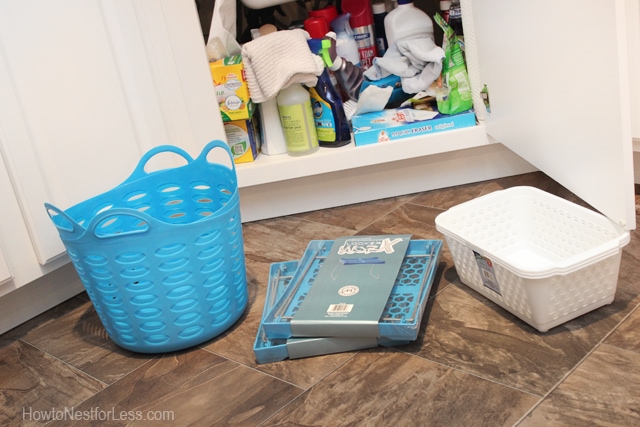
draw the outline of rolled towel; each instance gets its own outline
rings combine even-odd
[[[439,76],[442,70],[442,61],[445,56],[444,50],[436,45],[432,39],[424,37],[399,40],[390,47],[382,58],[375,58],[373,65],[365,72],[365,76],[371,80],[378,80],[392,74],[401,77],[403,91],[410,94],[426,90]]]
[[[294,29],[275,32],[265,35],[243,45],[241,52],[251,99],[258,104],[275,97],[280,90],[294,83],[301,83],[313,88],[317,83],[317,78],[324,69],[324,63],[320,57],[312,53],[307,44],[308,33],[300,29]]]

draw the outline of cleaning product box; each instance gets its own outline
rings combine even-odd
[[[250,96],[241,55],[235,55],[209,63],[212,77],[214,84],[222,118],[224,122],[228,122],[238,120],[247,120],[252,117],[255,106]]]
[[[470,110],[454,115],[444,115],[437,112],[407,108],[391,109],[352,116],[353,132],[356,146],[365,145],[384,142],[460,128],[475,126],[476,120],[474,111]]]
[[[247,120],[236,120],[228,122],[224,122],[224,127],[227,138],[227,141],[233,155],[235,164],[253,162],[259,154],[261,146],[260,125],[260,117],[258,112],[255,112],[252,118]]]

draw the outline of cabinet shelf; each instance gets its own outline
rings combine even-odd
[[[533,171],[535,168],[489,136],[484,125],[480,125],[378,144],[356,146],[352,144],[338,148],[322,148],[317,152],[308,156],[294,157],[285,154],[274,156],[261,156],[251,163],[237,165],[240,193],[242,221],[246,222],[396,196]]]
[[[272,156],[260,155],[254,162],[241,164],[236,166],[240,188],[248,187],[333,172],[345,171],[356,168],[393,162],[444,153],[487,145],[496,144],[494,140],[487,135],[484,123],[472,127],[450,130],[434,134],[413,137],[381,144],[376,144],[361,146],[356,146],[352,143],[341,148],[329,148],[321,147],[318,152],[307,156],[293,157],[286,154]]]

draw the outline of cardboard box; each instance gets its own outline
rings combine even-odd
[[[250,97],[241,56],[235,55],[209,63],[212,77],[216,92],[222,118],[224,122],[229,122],[237,120],[250,120],[256,107]]]
[[[234,164],[253,162],[259,154],[261,146],[260,125],[260,118],[257,111],[250,120],[238,120],[224,123],[224,127],[228,143],[234,158]]]
[[[428,111],[416,110],[408,108],[402,108],[369,113],[353,116],[352,121],[354,138],[356,146],[380,143],[459,128],[475,126],[476,122],[475,112],[471,110],[454,115],[446,115],[438,114],[432,117],[435,113]]]

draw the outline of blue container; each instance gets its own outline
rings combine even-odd
[[[121,347],[137,352],[156,353],[179,350],[202,343],[225,331],[239,319],[247,305],[247,286],[237,180],[232,154],[224,141],[211,141],[195,160],[184,151],[174,146],[158,146],[145,154],[130,177],[112,190],[83,202],[64,211],[48,203],[45,207],[55,226],[91,300],[110,338]],[[187,165],[153,172],[145,172],[145,165],[158,153],[174,153],[184,158]],[[224,150],[230,159],[229,166],[211,162],[206,158],[213,149]]]

